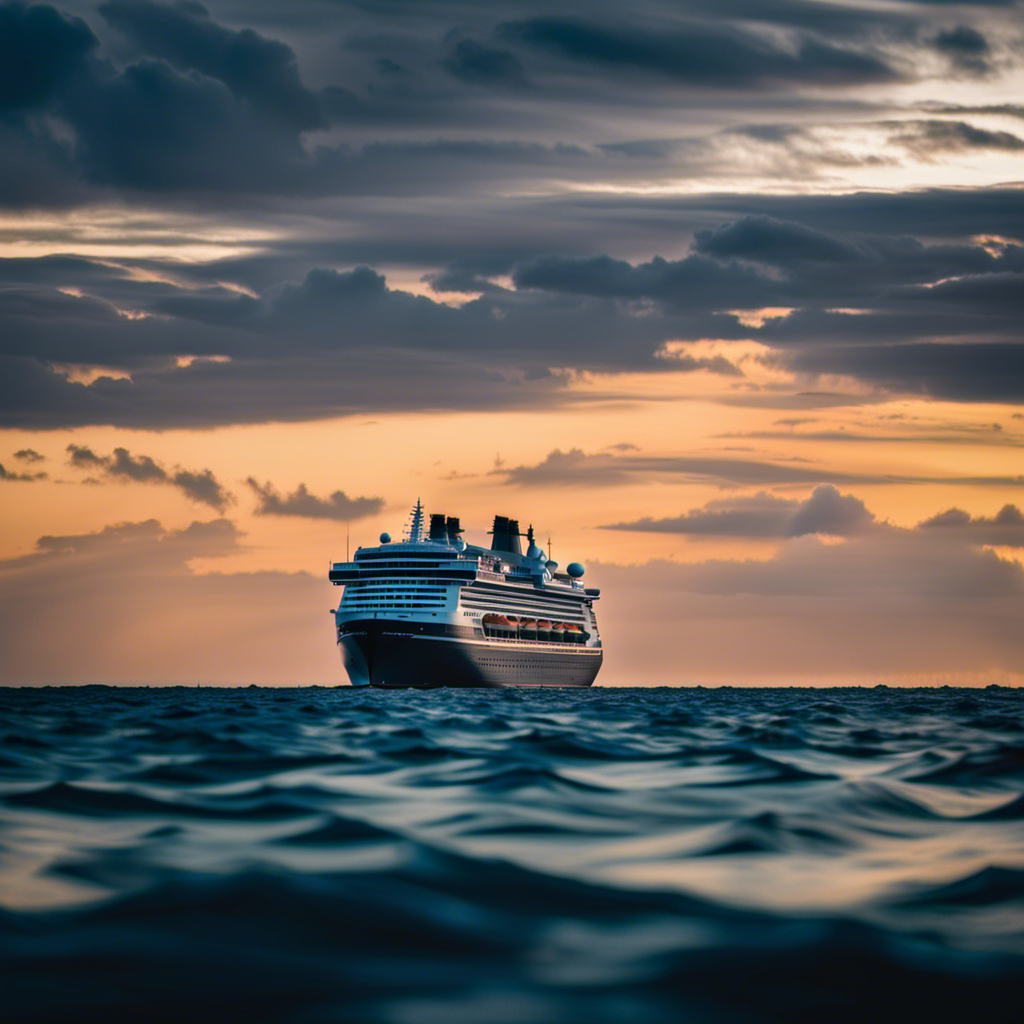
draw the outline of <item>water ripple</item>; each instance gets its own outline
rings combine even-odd
[[[10,1020],[198,1021],[512,1024],[550,1022],[972,1020],[986,1007],[1018,996],[1024,975],[1024,697],[1016,690],[635,689],[631,690],[370,692],[347,689],[82,688],[0,689],[0,984]]]

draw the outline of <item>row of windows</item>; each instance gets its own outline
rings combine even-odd
[[[351,601],[353,602],[342,601],[340,607],[342,611],[377,611],[383,608],[399,608],[403,610],[409,608],[444,608],[443,602],[439,604],[435,601]]]
[[[559,621],[573,622],[577,624],[584,623],[588,620],[581,614],[561,608],[542,605],[535,602],[527,603],[498,602],[494,601],[480,602],[466,600],[464,596],[462,603],[462,607],[467,610],[490,612],[523,616],[549,618]]]
[[[448,593],[444,587],[366,587],[362,586],[354,587],[350,586],[345,589],[345,593],[355,596],[382,594],[394,594],[400,597],[403,594],[435,594],[440,597],[444,597]]]
[[[471,585],[463,588],[465,594],[480,599],[487,598],[510,599],[514,600],[529,599],[557,605],[561,607],[572,607],[579,608],[584,606],[584,602],[579,600],[532,588],[484,587],[477,585]]]
[[[440,568],[442,564],[448,563],[454,559],[440,559],[435,555],[428,555],[415,560],[397,559],[392,556],[379,556],[363,556],[357,559],[356,564],[361,565],[368,561],[372,561],[374,568]]]
[[[412,577],[408,578],[391,576],[383,574],[379,576],[374,575],[363,577],[348,583],[348,587],[359,587],[369,585],[384,585],[405,587],[422,586],[433,586],[451,588],[458,585],[458,581],[445,578],[425,577]]]

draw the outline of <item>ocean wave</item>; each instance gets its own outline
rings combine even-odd
[[[383,693],[340,689],[85,689],[0,690],[0,983],[8,1019],[33,1024],[56,1020],[309,1022],[631,1024],[635,1021],[965,1021],[1018,994],[1024,978],[1024,780],[1020,691],[771,690],[695,689]]]

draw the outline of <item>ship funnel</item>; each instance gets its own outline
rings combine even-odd
[[[436,542],[445,543],[447,539],[445,521],[445,514],[435,513],[430,515],[429,526],[429,540]]]
[[[511,553],[521,555],[522,553],[519,536],[519,525],[517,520],[512,520],[502,516],[495,516],[492,531],[493,536],[491,550],[499,552]]]
[[[457,542],[459,535],[463,532],[460,525],[460,521],[459,517],[448,516],[446,520],[445,528],[448,543],[453,545]]]

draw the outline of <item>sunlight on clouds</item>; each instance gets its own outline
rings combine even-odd
[[[286,233],[264,227],[256,228],[242,224],[232,225],[218,219],[163,210],[141,211],[128,208],[86,208],[55,214],[37,212],[21,214],[8,212],[0,213],[0,257],[36,257],[73,251],[80,256],[107,258],[148,258],[177,259],[187,262],[203,262],[243,255],[266,243],[285,237]]]
[[[108,378],[116,380],[132,380],[131,373],[123,369],[101,366],[52,362],[48,365],[71,382],[84,385],[89,385],[101,378]]]

